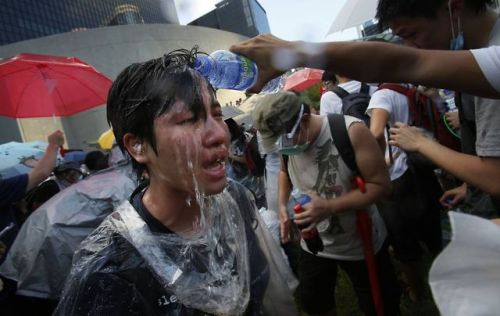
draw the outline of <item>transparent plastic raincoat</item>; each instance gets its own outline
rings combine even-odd
[[[198,196],[197,200],[200,205],[201,215],[199,223],[195,223],[196,236],[182,237],[164,228],[160,229],[140,215],[142,188],[138,188],[130,200],[123,203],[82,243],[74,258],[72,270],[55,315],[285,315],[296,315],[297,313],[291,290],[296,286],[296,281],[280,254],[280,249],[259,217],[251,194],[238,183],[231,181],[222,193],[208,197]]]
[[[135,176],[131,166],[125,159],[116,165],[93,175],[61,191],[41,206],[32,214],[28,218],[22,227],[4,262],[0,267],[0,275],[17,282],[17,294],[33,297],[56,300],[60,297],[66,278],[70,272],[73,255],[82,240],[88,236],[123,200],[128,198],[136,186]]]

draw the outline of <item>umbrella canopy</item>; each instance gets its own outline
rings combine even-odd
[[[339,31],[352,27],[359,25],[375,17],[378,0],[347,0],[344,5],[335,18],[327,34],[326,35],[332,34]]]
[[[112,81],[88,64],[75,57],[64,57],[29,54],[20,54],[11,58],[0,61],[0,115],[16,118],[25,118],[59,116],[69,116],[105,103]]]
[[[7,178],[21,174],[29,173],[43,155],[48,144],[40,141],[26,143],[11,142],[0,145],[0,178]]]
[[[303,69],[296,71],[286,78],[285,84],[283,89],[287,91],[291,91],[300,92],[305,90],[311,87],[320,82],[324,71],[322,70],[310,68],[303,68]]]
[[[101,149],[111,149],[115,140],[115,137],[113,132],[111,128],[105,132],[100,135],[97,141]]]

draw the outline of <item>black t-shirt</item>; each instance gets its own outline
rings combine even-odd
[[[64,305],[73,307],[71,315],[207,315],[206,313],[184,306],[173,293],[168,291],[159,281],[135,248],[119,234],[114,234],[108,250],[112,255],[101,254],[102,262],[97,262],[97,269],[87,275],[79,275],[74,277],[82,279],[78,282],[73,282],[73,288],[66,289],[66,296],[62,301]],[[241,212],[245,219],[248,250],[250,255],[249,262],[251,278],[251,287],[250,300],[245,315],[261,315],[263,297],[269,278],[269,271],[267,262],[259,246],[252,226],[253,222],[250,217],[245,217],[247,212]],[[142,202],[145,187],[140,187],[135,190],[130,199],[131,204],[153,233],[174,234],[152,216]],[[195,268],[202,273],[204,268],[203,248],[198,251],[194,251],[199,257],[192,261],[199,262]],[[56,315],[61,315],[69,310],[64,308],[56,310]],[[240,205],[242,210],[252,205],[245,205],[246,201],[241,201]],[[179,249],[161,249],[167,252],[178,253]]]

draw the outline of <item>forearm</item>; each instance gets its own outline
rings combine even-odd
[[[28,191],[50,176],[51,172],[55,168],[57,155],[59,146],[54,144],[49,144],[47,148],[45,153],[39,161],[29,174],[29,178],[27,190]]]
[[[330,43],[306,44],[311,48],[304,52],[301,59],[304,66],[326,69],[343,76],[365,82],[411,82],[416,78],[412,78],[412,67],[417,57],[414,50],[394,44],[375,42],[328,42]],[[305,46],[303,42],[297,42],[296,47]]]
[[[280,170],[278,180],[278,200],[280,212],[282,210],[286,210],[290,194],[291,186],[290,182],[287,175],[286,171]]]
[[[373,204],[381,200],[386,194],[389,190],[382,185],[378,184],[370,183],[366,183],[366,191],[367,192],[363,193],[359,190],[353,190],[347,193],[336,198],[330,199],[328,200],[329,208],[332,214],[336,214],[341,213],[358,210],[366,209]]]
[[[373,42],[336,42],[312,44],[308,43],[296,42],[299,51],[304,50],[299,47],[312,47],[301,54],[302,65],[309,67],[327,69],[344,76],[364,82],[396,82],[420,84],[431,87],[451,89],[485,97],[498,98],[500,94],[488,82],[470,51],[464,51],[458,52],[417,49],[389,43]]]
[[[463,181],[499,198],[500,196],[500,183],[498,179],[500,179],[500,158],[483,158],[454,151],[430,139],[425,139],[419,147],[418,151],[433,162],[439,167],[447,171]]]

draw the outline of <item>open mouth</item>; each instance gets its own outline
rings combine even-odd
[[[215,169],[224,168],[225,166],[225,160],[221,158],[219,158],[214,161],[208,164],[210,165],[206,166],[209,168],[207,169]]]

